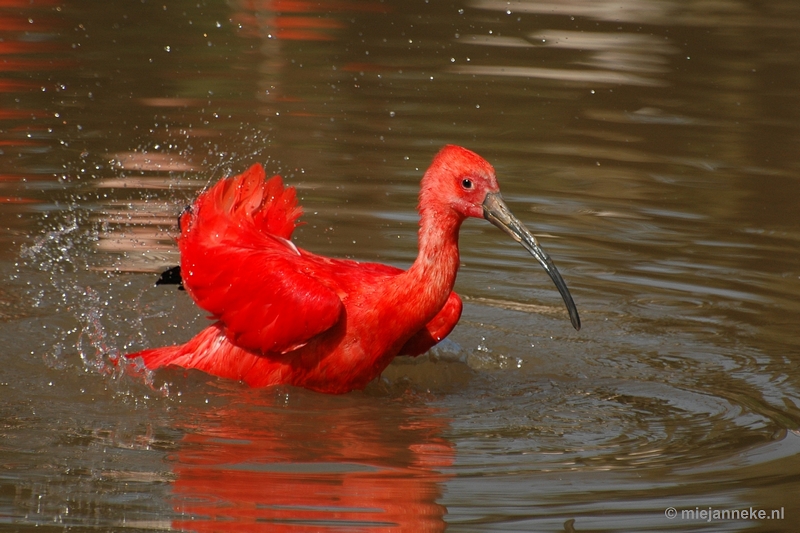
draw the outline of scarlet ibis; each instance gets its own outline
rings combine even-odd
[[[200,195],[180,218],[180,273],[185,290],[216,321],[185,344],[141,351],[127,357],[141,357],[147,369],[171,366],[197,369],[220,377],[243,381],[252,386],[289,384],[327,393],[342,393],[366,387],[398,355],[419,356],[448,335],[461,317],[462,301],[453,289],[459,264],[458,232],[466,217],[485,218],[525,247],[548,273],[565,302],[574,329],[580,329],[579,314],[563,278],[530,231],[509,211],[501,196],[493,167],[479,155],[462,147],[447,145],[437,154],[422,179],[419,200],[419,254],[407,271],[386,265],[328,258],[297,248],[290,239],[301,212],[293,187],[284,187],[280,175],[268,179],[258,163],[240,175],[222,180]]]

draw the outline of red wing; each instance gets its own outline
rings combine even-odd
[[[434,318],[424,327],[407,341],[400,351],[399,355],[417,356],[426,352],[450,334],[461,316],[463,304],[460,298],[455,292],[451,292],[447,301],[444,306]]]
[[[233,342],[244,348],[261,352],[287,351],[306,343],[309,339],[333,326],[341,316],[343,304],[335,292],[302,271],[306,261],[289,240],[301,212],[293,187],[284,188],[279,175],[267,180],[261,165],[255,165],[241,175],[221,181],[200,196],[191,209],[182,217],[179,244],[181,255],[181,269],[185,287],[200,307],[210,312],[225,325],[225,332]]]

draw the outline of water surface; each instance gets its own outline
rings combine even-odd
[[[800,10],[793,2],[552,2],[475,0],[455,3],[379,1],[325,2],[131,2],[119,7],[96,1],[6,2],[0,10],[0,326],[4,360],[0,378],[0,525],[11,530],[362,531],[795,531],[800,483],[800,263],[798,259]],[[255,390],[193,372],[169,371],[137,376],[113,364],[122,353],[187,340],[208,321],[183,292],[153,285],[159,270],[177,263],[176,215],[203,188],[258,161],[296,187],[306,212],[294,242],[317,253],[409,266],[416,254],[416,198],[420,176],[437,150],[446,143],[465,145],[494,163],[507,203],[534,232],[558,265],[580,309],[584,328],[575,333],[553,285],[524,250],[484,221],[467,221],[461,232],[462,265],[456,288],[465,300],[464,318],[446,342],[418,360],[397,360],[367,391],[333,397],[287,387]],[[765,510],[768,518],[703,520],[698,511]]]

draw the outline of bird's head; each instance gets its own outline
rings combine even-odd
[[[422,195],[431,198],[427,201],[445,205],[462,218],[472,217],[484,218],[482,205],[488,193],[498,193],[499,189],[494,168],[483,158],[474,152],[458,146],[446,145],[435,157],[423,179],[422,186]]]
[[[436,156],[423,178],[420,199],[420,210],[437,207],[440,211],[436,214],[442,216],[446,211],[462,220],[468,217],[484,218],[502,230],[523,246],[538,261],[548,274],[558,289],[567,307],[572,325],[576,330],[580,330],[580,319],[576,307],[566,284],[549,256],[540,246],[536,238],[511,212],[504,202],[500,193],[494,169],[485,159],[473,152],[459,146],[447,145]]]

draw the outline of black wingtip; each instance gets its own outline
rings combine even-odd
[[[181,221],[184,215],[193,213],[193,210],[191,205],[186,205],[178,216],[177,220],[178,222],[178,227],[182,228]]]
[[[166,284],[178,285],[178,290],[184,290],[180,266],[176,266],[168,269],[163,272],[162,273],[156,282],[156,286],[161,285],[168,285]]]

